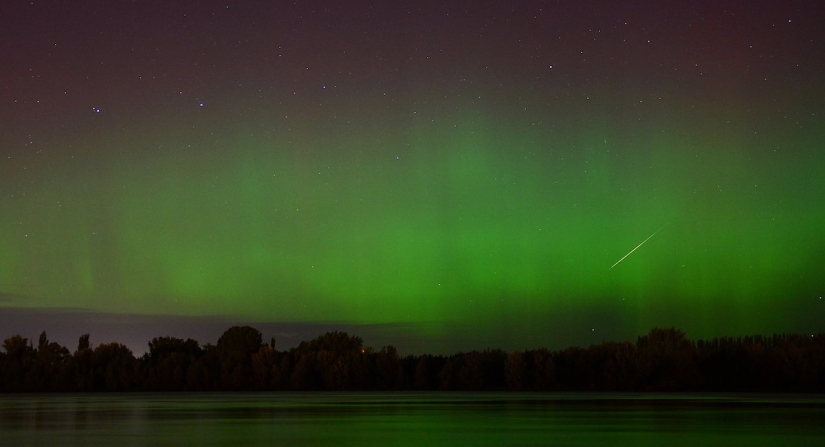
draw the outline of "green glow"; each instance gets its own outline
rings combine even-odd
[[[699,331],[718,331],[718,318],[708,316],[723,309],[734,313],[724,331],[749,332],[770,326],[775,312],[796,288],[788,281],[812,281],[819,266],[809,264],[825,239],[820,229],[824,201],[794,199],[795,194],[822,195],[821,164],[792,163],[793,176],[774,171],[770,154],[714,136],[690,138],[665,132],[635,137],[644,144],[616,141],[608,125],[597,132],[570,128],[556,137],[531,134],[512,122],[485,120],[475,112],[426,130],[417,128],[373,146],[360,139],[320,142],[309,132],[288,144],[276,135],[258,137],[228,128],[232,136],[194,151],[175,147],[168,153],[145,151],[140,140],[122,148],[131,154],[98,161],[108,170],[96,173],[95,166],[57,166],[50,174],[61,187],[45,186],[23,199],[4,198],[3,208],[30,220],[17,227],[10,221],[2,223],[2,281],[33,297],[31,306],[73,305],[117,312],[229,315],[271,321],[338,321],[350,323],[483,323],[502,319],[552,319],[555,311],[619,306],[621,320],[641,331],[662,318],[664,308],[689,309],[696,314],[671,317],[673,324]],[[610,271],[608,267],[662,225],[664,230]]]

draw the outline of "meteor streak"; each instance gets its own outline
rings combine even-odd
[[[607,270],[610,270],[621,262],[639,248],[650,239],[654,236],[665,227],[663,226],[660,228],[648,237],[634,248],[615,263]]]

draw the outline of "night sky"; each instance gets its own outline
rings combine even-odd
[[[329,330],[347,330],[376,347],[392,343],[403,353],[444,353],[489,347],[554,349],[637,337],[655,327],[675,326],[692,338],[825,330],[825,10],[820,1],[317,1],[313,2],[119,1],[8,1],[0,11],[0,339],[17,333],[35,339],[42,330],[74,351],[78,335],[90,333],[93,344],[118,340],[141,354],[152,337],[168,335],[214,342],[230,324],[251,324],[285,348]]]

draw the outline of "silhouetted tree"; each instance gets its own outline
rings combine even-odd
[[[455,388],[463,390],[481,391],[484,387],[484,379],[480,357],[477,352],[473,351],[460,356],[457,360],[458,368]]]
[[[785,334],[689,341],[681,330],[655,328],[634,342],[607,342],[586,348],[572,347],[556,352],[541,349],[507,352],[488,349],[444,356],[423,355],[400,358],[394,346],[386,346],[377,351],[363,345],[362,339],[340,332],[329,332],[285,352],[276,352],[274,340],[264,346],[259,331],[247,326],[229,328],[215,345],[200,346],[195,340],[161,337],[150,340],[148,352],[137,361],[127,347],[114,342],[92,348],[87,333],[80,337],[74,354],[40,334],[36,349],[29,340],[18,335],[5,339],[0,357],[0,392],[176,390],[469,390],[660,391],[748,391],[825,392],[825,335]]]
[[[272,379],[275,384],[275,388],[279,390],[286,389],[290,389],[290,382],[293,371],[293,361],[289,355],[282,355],[277,371],[278,375]]]
[[[221,373],[222,369],[220,353],[217,347],[211,344],[208,344],[202,347],[202,355],[194,362],[190,366],[187,371],[187,389],[203,391],[214,391],[222,389],[221,378]]]
[[[83,334],[79,339],[78,343],[77,352],[82,351],[86,349],[90,349],[90,335],[88,334]]]
[[[258,330],[249,326],[234,326],[225,331],[218,340],[217,347],[219,353],[221,368],[220,376],[223,389],[231,390],[241,390],[250,389],[252,382],[252,355],[258,351],[262,344],[262,335]]]
[[[32,369],[30,373],[32,376],[31,382],[35,390],[48,392],[66,390],[70,385],[70,371],[68,367],[70,355],[68,349],[56,343],[49,341],[45,331],[41,333]]]
[[[323,351],[331,351],[340,354],[351,352],[361,352],[363,348],[363,340],[359,337],[355,336],[351,336],[345,332],[334,331],[328,332],[308,342],[302,342],[298,349],[301,350],[308,350],[316,352]]]
[[[397,351],[394,346],[385,346],[375,354],[375,367],[376,379],[374,385],[376,389],[383,390],[395,390],[400,389],[404,381],[402,365],[398,357]]]
[[[559,386],[562,391],[587,391],[594,390],[595,384],[593,379],[599,375],[598,370],[587,362],[587,350],[579,347],[570,347],[553,354],[554,373]],[[532,382],[534,388],[538,386],[534,374]]]
[[[681,331],[671,328],[664,329],[653,328],[647,336],[639,337],[637,344],[640,354],[642,382],[646,384],[646,390],[655,391],[684,391],[695,389],[698,381],[698,372],[695,365],[695,350],[692,343],[686,339],[685,334]]]
[[[606,343],[604,346],[607,352],[607,355],[602,372],[602,389],[606,391],[634,391],[640,388],[641,374],[639,370],[641,363],[639,352],[635,345],[628,342],[623,342],[619,343]]]
[[[95,391],[128,391],[137,389],[139,378],[139,364],[129,348],[119,343],[109,343],[97,346],[92,352],[92,386]]]
[[[273,369],[277,368],[277,354],[269,345],[262,345],[258,351],[252,355],[252,369],[254,378],[252,388],[256,390],[272,390],[276,389],[273,383]]]
[[[318,377],[315,365],[316,361],[316,353],[308,350],[303,352],[296,352],[295,366],[292,370],[290,381],[290,385],[292,389],[300,391],[311,390],[316,390],[322,388]]]
[[[527,360],[528,382],[531,390],[540,391],[545,391],[555,389],[555,368],[552,355],[547,349],[538,349],[534,350],[526,351],[525,356]]]
[[[508,389],[512,391],[521,391],[526,388],[525,383],[527,371],[524,356],[520,351],[514,351],[509,354],[505,363],[505,376]]]
[[[92,362],[93,352],[91,348],[89,334],[84,334],[79,339],[78,344],[78,348],[73,355],[70,363],[74,373],[74,390],[80,392],[93,391],[93,366]]]
[[[440,373],[446,360],[443,356],[423,355],[416,360],[413,382],[416,390],[435,390],[439,389],[440,383]]]
[[[29,343],[28,339],[24,338],[19,335],[15,335],[4,340],[3,345],[5,353],[5,375],[2,386],[7,391],[19,392],[24,391],[35,391],[34,386],[31,382],[30,370],[34,361],[35,351]]]
[[[197,385],[190,382],[188,371],[197,361],[203,353],[197,341],[190,339],[184,340],[172,337],[159,337],[152,339],[149,343],[149,351],[143,356],[144,370],[144,387],[149,390],[168,391],[191,389],[198,389]]]
[[[452,356],[445,361],[439,373],[439,389],[446,391],[457,390],[457,368],[455,365],[462,354],[458,354]]]
[[[361,337],[351,337],[347,333],[335,331],[326,333],[308,342],[303,342],[291,352],[292,362],[281,367],[281,377],[290,376],[290,387],[301,390],[314,390],[318,389],[331,390],[373,389],[376,376],[374,360],[375,356],[371,349],[363,347],[363,343]],[[292,364],[295,366],[288,373],[287,371]]]

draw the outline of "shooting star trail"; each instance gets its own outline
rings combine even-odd
[[[640,247],[654,236],[666,226],[666,225],[660,228],[643,241],[634,248],[615,263],[607,270],[611,270],[613,268],[629,256]]]

